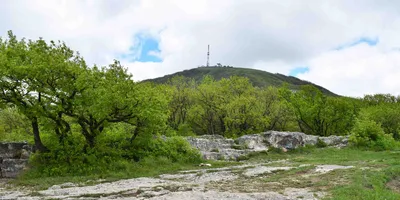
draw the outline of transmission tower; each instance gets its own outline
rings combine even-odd
[[[208,45],[207,59],[207,63],[206,66],[209,67],[209,61],[210,49],[210,45]]]

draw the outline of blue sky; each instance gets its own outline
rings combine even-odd
[[[161,52],[159,48],[159,42],[156,38],[142,34],[138,34],[135,38],[136,42],[138,43],[130,48],[130,52],[131,53],[119,55],[122,59],[126,59],[132,62],[134,61],[143,62],[162,62],[163,60],[153,53],[158,54]]]
[[[290,71],[289,76],[297,76],[299,74],[305,73],[309,71],[309,68],[307,67],[298,67]]]
[[[359,44],[365,43],[369,45],[370,46],[376,46],[379,42],[379,38],[365,37],[361,37],[361,38],[346,44],[340,45],[333,50],[343,50],[343,49],[358,45]]]

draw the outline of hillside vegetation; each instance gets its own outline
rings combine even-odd
[[[201,81],[204,76],[211,76],[216,80],[220,80],[223,78],[230,78],[231,76],[235,76],[246,77],[254,86],[259,87],[266,87],[270,86],[281,87],[284,83],[288,83],[288,88],[294,90],[300,90],[301,86],[306,85],[311,85],[319,89],[322,93],[333,96],[337,96],[337,95],[326,89],[320,86],[304,80],[301,80],[297,78],[292,76],[288,76],[277,73],[274,74],[272,73],[260,70],[247,68],[225,67],[220,67],[216,66],[214,67],[200,67],[183,71],[168,75],[158,78],[146,80],[147,81],[163,84],[168,82],[172,78],[176,76],[182,76],[197,81]]]

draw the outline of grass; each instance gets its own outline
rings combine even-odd
[[[31,172],[21,176],[17,179],[10,181],[13,186],[20,186],[27,187],[34,190],[41,190],[49,188],[51,186],[60,184],[68,182],[76,183],[80,185],[92,185],[100,183],[98,180],[103,180],[100,182],[109,182],[124,179],[142,177],[155,177],[162,174],[171,173],[176,173],[182,170],[203,169],[205,167],[201,167],[197,164],[193,164],[173,162],[169,160],[160,158],[162,159],[146,159],[140,162],[135,162],[130,164],[128,170],[124,171],[106,172],[108,173],[97,174],[86,176],[72,176],[50,177],[37,177],[30,175],[35,173]],[[239,162],[211,161],[206,161],[213,166],[206,168],[214,168],[223,167],[231,165],[237,165]]]
[[[305,164],[316,165],[327,164],[344,165],[346,166],[351,165],[356,167],[351,169],[341,170],[335,170],[325,174],[316,176],[302,176],[312,169],[312,166],[301,167],[286,171],[277,172],[270,175],[263,179],[266,183],[278,181],[282,183],[281,188],[290,187],[300,188],[305,187],[313,188],[317,191],[328,191],[329,195],[325,199],[345,200],[372,199],[391,199],[396,200],[400,199],[400,160],[400,151],[371,151],[348,148],[343,149],[327,148],[323,149],[309,148],[304,148],[284,154],[271,152],[267,154],[252,155],[248,161],[261,162],[286,159],[289,159],[291,165],[298,165]]]

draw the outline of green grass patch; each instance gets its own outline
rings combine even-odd
[[[24,186],[39,190],[46,189],[53,185],[56,185],[68,182],[76,183],[80,185],[91,185],[98,184],[100,179],[104,182],[108,182],[131,178],[144,177],[156,177],[159,175],[169,173],[176,173],[180,171],[186,170],[205,169],[196,163],[173,162],[165,157],[151,158],[150,157],[137,162],[131,162],[126,164],[124,170],[110,171],[106,171],[102,173],[88,175],[86,176],[67,176],[45,177],[40,177],[40,172],[32,170],[16,179],[11,181],[10,183],[17,186]],[[240,164],[237,162],[211,161],[206,161],[213,166],[207,168],[214,168],[230,166]]]
[[[321,175],[301,176],[313,167],[308,166],[286,171],[280,171],[269,175],[263,179],[266,182],[278,182],[285,183],[280,188],[288,187],[307,187],[312,188],[316,191],[327,191],[329,195],[325,199],[345,200],[368,199],[400,199],[399,186],[400,188],[400,164],[399,160],[400,156],[400,151],[381,151],[363,150],[355,148],[346,148],[342,149],[330,148],[325,148],[321,149],[306,147],[285,153],[273,151],[266,153],[252,155],[248,160],[254,162],[277,161],[275,160],[289,159],[292,165],[308,164],[313,165],[332,164],[350,166],[355,166],[355,168],[342,170],[336,170]],[[279,188],[273,188],[278,190]]]

